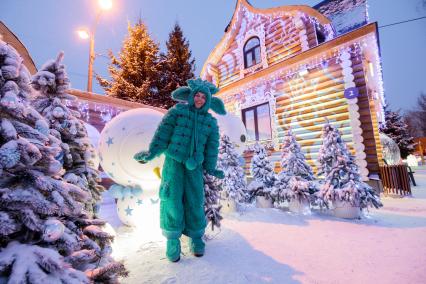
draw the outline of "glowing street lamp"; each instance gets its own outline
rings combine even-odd
[[[84,29],[79,29],[81,30],[77,30],[77,33],[80,38],[86,40],[84,39],[88,39],[90,36],[90,32],[89,34],[88,30]]]
[[[77,32],[80,38],[85,39],[89,39],[90,41],[89,61],[88,70],[88,75],[87,90],[88,92],[92,92],[93,69],[93,65],[95,57],[94,45],[95,43],[95,36],[96,28],[99,22],[102,11],[106,11],[111,9],[112,7],[112,0],[98,0],[99,9],[96,15],[96,18],[91,30],[83,29],[78,30]]]
[[[112,7],[112,0],[99,0],[98,2],[100,7],[101,7],[102,10],[110,10]]]

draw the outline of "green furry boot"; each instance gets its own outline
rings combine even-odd
[[[189,241],[189,246],[192,253],[197,257],[201,257],[204,255],[205,249],[205,244],[202,239],[201,237],[199,238],[190,238]]]
[[[181,248],[180,240],[178,239],[167,239],[167,246],[166,255],[170,262],[177,262],[180,260]]]

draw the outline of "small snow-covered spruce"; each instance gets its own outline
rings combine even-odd
[[[48,61],[34,76],[31,83],[34,89],[38,91],[36,96],[32,102],[36,110],[40,112],[49,122],[50,132],[63,142],[61,144],[62,151],[59,156],[65,170],[63,177],[67,181],[78,186],[87,192],[91,197],[84,208],[92,215],[97,202],[101,200],[101,193],[104,189],[99,183],[100,180],[99,173],[93,166],[92,157],[97,153],[91,144],[85,127],[83,121],[79,119],[80,113],[67,107],[67,101],[72,101],[76,98],[66,93],[70,86],[68,77],[66,73],[65,67],[62,63],[63,53],[60,53],[56,60]]]
[[[118,276],[125,276],[127,273],[122,264],[113,261],[110,256],[110,238],[103,235],[94,235],[90,226],[103,226],[103,220],[91,219],[83,209],[90,196],[87,191],[65,181],[61,177],[63,169],[60,162],[54,158],[61,152],[61,140],[53,135],[45,118],[30,105],[29,100],[33,91],[30,86],[30,75],[17,52],[9,45],[0,40],[0,212],[0,282],[21,283],[115,283]],[[87,277],[88,273],[100,267],[108,266],[111,262],[116,267],[120,267],[115,274],[106,274]],[[74,254],[81,254],[78,263],[67,261]],[[85,257],[81,257],[87,250],[92,252]]]
[[[273,167],[272,163],[269,161],[265,147],[261,144],[257,142],[253,147],[253,155],[250,170],[253,177],[253,181],[248,185],[247,190],[249,196],[248,199],[251,203],[256,196],[263,196],[267,199],[272,199],[271,195],[271,191],[273,187],[276,180],[276,176]]]
[[[344,142],[341,138],[339,131],[328,122],[323,126],[323,144],[320,149],[319,159],[320,167],[325,176],[325,180],[322,184],[318,193],[319,199],[325,202],[336,201],[341,201],[346,202],[354,206],[364,209],[370,206],[377,208],[382,206],[380,199],[376,192],[367,184],[362,181],[359,172],[358,168],[348,150]]]
[[[290,128],[283,139],[281,159],[281,171],[278,175],[278,177],[271,194],[275,198],[277,203],[294,200],[301,201],[306,201],[308,202],[313,201],[315,194],[318,190],[312,170],[310,166],[306,161],[305,157]]]
[[[206,217],[213,231],[215,227],[220,228],[220,222],[223,218],[220,213],[221,207],[220,202],[221,180],[204,172],[204,186],[205,200],[204,209]]]
[[[224,178],[222,182],[222,188],[224,192],[224,198],[230,198],[240,203],[245,202],[247,198],[246,189],[246,184],[244,170],[239,163],[239,158],[238,154],[235,149],[235,147],[228,136],[222,135],[220,139],[219,153],[218,158],[218,168],[224,171]]]
[[[315,178],[311,166],[308,164],[299,144],[296,139],[290,128],[284,137],[282,147],[281,161],[281,165],[282,171],[287,173],[293,176],[298,176],[306,180],[311,181],[315,180]]]

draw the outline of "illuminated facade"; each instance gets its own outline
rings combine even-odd
[[[309,162],[316,171],[316,162],[321,142],[321,131],[326,118],[341,131],[343,137],[354,156],[364,180],[378,173],[381,160],[381,148],[378,133],[378,122],[383,120],[383,109],[384,103],[380,56],[376,23],[363,23],[349,31],[339,32],[331,21],[317,10],[308,6],[286,6],[268,9],[258,9],[253,7],[245,0],[238,0],[232,19],[222,39],[209,56],[202,69],[201,76],[217,85],[221,90],[218,94],[224,101],[228,111],[242,118],[247,128],[249,144],[257,140],[267,145],[272,153],[271,159],[275,164],[276,171],[279,171],[280,144],[285,131],[291,127]],[[356,6],[352,11],[360,11],[360,6]],[[365,0],[357,0],[359,4],[365,4]],[[246,158],[249,162],[251,153],[247,153]]]

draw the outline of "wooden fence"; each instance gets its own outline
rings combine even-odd
[[[383,185],[384,195],[398,195],[402,196],[411,195],[411,189],[409,177],[406,165],[385,165],[380,167],[380,173]]]

